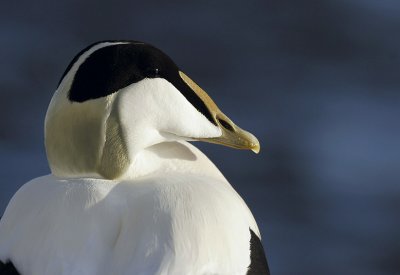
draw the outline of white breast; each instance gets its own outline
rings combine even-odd
[[[210,161],[199,151],[189,144],[183,142],[150,150],[140,161],[145,162],[151,158],[156,161],[159,168],[155,173],[129,181],[113,181],[98,179],[76,179],[62,180],[50,175],[35,179],[24,185],[12,199],[0,224],[0,260],[11,259],[19,271],[23,274],[43,275],[48,274],[186,274],[246,274],[250,261],[249,243],[250,237],[250,228],[259,236],[259,231],[252,215],[243,201]],[[186,150],[187,159],[172,159],[177,150]]]

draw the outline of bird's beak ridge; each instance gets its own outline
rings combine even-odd
[[[196,140],[218,144],[227,146],[238,149],[247,149],[251,150],[256,153],[259,153],[260,149],[260,144],[256,137],[252,134],[242,129],[233,123],[217,106],[204,90],[199,87],[194,81],[190,79],[187,75],[180,71],[179,73],[181,77],[184,81],[200,98],[205,104],[209,110],[213,117],[215,122],[220,129],[222,133],[220,137],[200,138],[193,138]]]

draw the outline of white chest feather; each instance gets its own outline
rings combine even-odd
[[[200,153],[185,143],[178,143],[179,150],[187,150],[188,160],[174,160],[169,157],[168,152],[164,150],[162,155],[168,159],[169,167],[164,167],[160,157],[157,172],[134,180],[121,182],[98,179],[74,179],[64,180],[51,176],[40,177],[31,181],[21,188],[11,201],[0,224],[0,260],[11,259],[22,274],[134,274],[216,274],[245,274],[250,263],[249,241],[250,237],[250,228],[259,235],[257,227],[251,214],[244,202],[212,164]],[[204,174],[200,173],[196,164],[206,169]]]

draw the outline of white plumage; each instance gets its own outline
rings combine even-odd
[[[50,104],[46,117],[46,149],[52,174],[37,178],[25,184],[12,198],[0,223],[0,260],[4,263],[11,261],[21,275],[66,274],[136,274],[141,275],[166,274],[248,274],[251,263],[251,230],[260,238],[260,234],[253,217],[247,206],[211,161],[196,148],[184,140],[199,140],[219,143],[238,148],[246,148],[258,151],[259,146],[255,137],[234,125],[201,90],[180,72],[176,72],[194,94],[181,93],[177,86],[182,85],[169,71],[160,76],[150,77],[144,73],[147,69],[135,68],[130,71],[143,77],[108,93],[97,96],[95,91],[85,100],[75,100],[74,93],[86,66],[92,62],[102,64],[98,59],[109,60],[108,51],[103,54],[100,50],[122,45],[155,49],[145,44],[136,42],[102,42],[90,47],[76,59],[62,80]],[[129,58],[142,61],[134,48],[118,48],[112,71],[118,73],[115,66]],[[201,99],[210,113],[204,114],[189,101],[194,101],[193,96]],[[152,66],[163,74],[168,60]],[[125,50],[130,54],[122,60],[118,59]],[[102,67],[98,65],[95,69],[102,73]],[[208,115],[214,117],[215,121],[210,121]],[[220,124],[228,123],[228,129]]]

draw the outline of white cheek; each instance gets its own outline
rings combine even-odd
[[[165,114],[159,117],[159,127],[160,131],[177,135],[182,137],[189,138],[193,137],[195,138],[216,137],[221,135],[221,130],[213,124],[202,114],[169,82],[163,79],[159,79],[159,85],[163,87],[159,94],[159,99]]]
[[[158,79],[145,79],[128,87],[120,92],[119,101],[120,116],[121,122],[125,124],[129,130],[131,127],[133,136],[139,137],[138,131],[142,133],[145,131],[152,135],[147,137],[148,139],[161,138],[155,133],[157,132],[162,135],[171,134],[183,138],[197,138],[216,137],[221,135],[221,130],[209,121],[205,116],[195,109],[193,105],[170,83],[164,79],[156,78]]]

